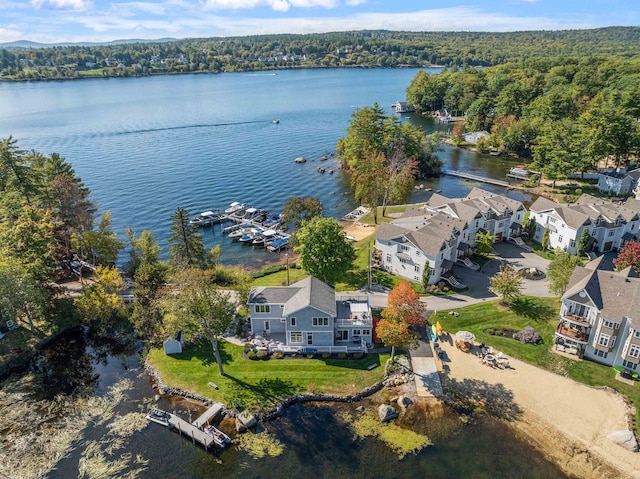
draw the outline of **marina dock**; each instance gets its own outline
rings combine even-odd
[[[499,186],[508,187],[512,186],[506,181],[494,179],[473,174],[454,170],[446,170],[442,173],[446,175],[460,177],[466,179],[485,183]]]

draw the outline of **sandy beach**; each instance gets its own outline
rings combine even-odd
[[[629,429],[628,418],[629,408],[621,396],[609,390],[589,387],[562,376],[549,372],[515,359],[510,359],[511,369],[495,369],[484,364],[473,353],[464,353],[451,344],[442,341],[441,345],[448,358],[443,364],[438,361],[440,368],[444,368],[441,375],[445,388],[457,391],[485,402],[492,413],[511,421],[514,426],[536,442],[553,460],[569,473],[586,478],[640,478],[640,453],[632,453],[609,441],[606,436],[614,431]]]

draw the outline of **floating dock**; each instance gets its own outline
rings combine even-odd
[[[453,170],[445,170],[442,174],[448,175],[485,183],[499,186],[508,187],[512,186],[506,181],[502,180],[498,180],[469,173]]]

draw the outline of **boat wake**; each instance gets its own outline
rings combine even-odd
[[[272,120],[265,121],[263,120],[257,120],[253,121],[234,122],[222,123],[212,123],[185,125],[166,127],[151,128],[120,131],[96,133],[87,136],[91,137],[96,137],[115,136],[135,134],[179,130],[223,127],[256,124],[272,123]]]

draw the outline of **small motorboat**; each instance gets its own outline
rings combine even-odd
[[[242,236],[250,232],[253,227],[253,225],[246,223],[248,224],[243,224],[237,229],[229,233],[228,237],[234,239],[240,238]]]
[[[281,218],[279,214],[271,214],[263,221],[263,226],[268,227],[274,227],[280,223],[281,222]]]
[[[305,163],[306,161],[307,160],[303,157],[298,157],[293,161],[296,163]]]
[[[169,420],[171,416],[168,412],[156,408],[152,408],[146,416],[147,420],[155,422],[164,426],[169,426]]]
[[[258,236],[262,234],[264,230],[263,229],[258,227],[259,228],[253,228],[247,233],[243,235],[239,238],[239,242],[246,244],[252,244],[254,239]]]
[[[244,209],[244,205],[236,201],[235,201],[231,203],[229,207],[224,210],[224,213],[229,215],[237,212],[242,209]]]
[[[253,243],[252,241],[253,246],[260,246],[262,247],[272,242],[275,237],[277,232],[273,229],[269,229],[260,234],[257,234],[254,238]]]
[[[280,122],[280,120],[278,119],[273,119],[272,122],[274,124],[279,124]]]
[[[211,211],[205,211],[193,217],[189,220],[189,224],[193,226],[201,226],[210,225],[216,223],[220,221],[220,215]]]
[[[287,246],[289,242],[289,237],[282,237],[274,240],[266,246],[269,251],[278,251],[283,248],[287,247]]]
[[[225,434],[221,431],[211,425],[204,426],[204,432],[209,435],[213,437],[214,442],[220,446],[223,447],[231,441],[230,437]]]

